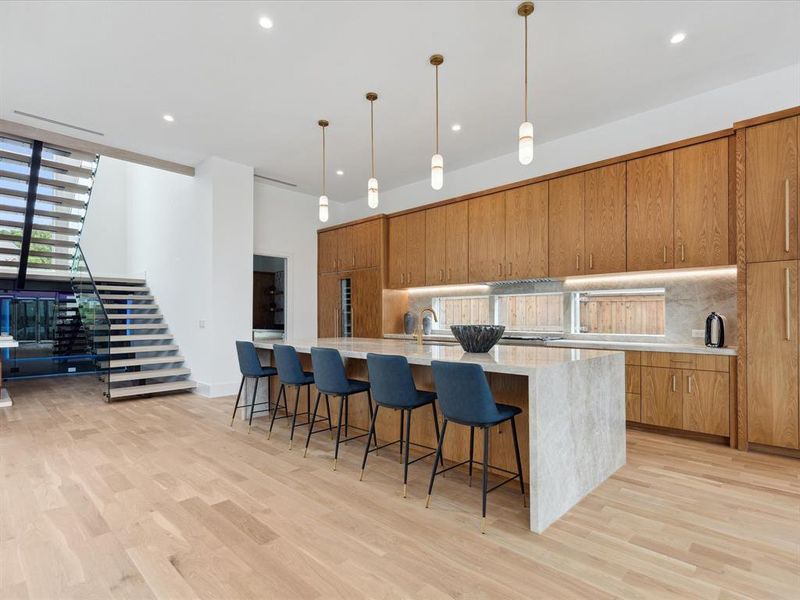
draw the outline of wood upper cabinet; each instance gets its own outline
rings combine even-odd
[[[381,264],[381,260],[383,228],[383,220],[379,219],[375,219],[357,224],[349,228],[351,232],[352,245],[354,258],[354,268],[358,269],[379,267]]]
[[[729,158],[727,137],[713,141],[689,146],[674,151],[674,266],[679,267],[697,267],[729,264],[728,225],[728,168]]]
[[[445,280],[449,284],[465,283],[469,281],[469,205],[468,201],[463,201],[446,205],[446,267]]]
[[[468,252],[469,270],[469,281],[474,282],[498,281],[504,278],[503,274],[505,262],[505,194],[503,192],[474,198],[469,200],[469,248]]]
[[[665,152],[626,162],[627,196],[626,203],[627,237],[627,271],[665,269],[670,269],[674,267],[673,258],[674,237],[673,224],[673,152]]]
[[[506,191],[505,204],[505,263],[504,278],[509,279],[547,277],[549,272],[548,267],[548,182],[543,182]]]
[[[585,174],[581,172],[576,174],[549,180],[549,205],[548,212],[549,234],[549,275],[555,277],[561,277],[584,273],[584,212]]]
[[[584,233],[584,273],[617,273],[626,271],[626,164],[623,162],[585,172]]]
[[[337,236],[337,270],[342,271],[354,269],[356,264],[354,243],[353,226],[339,228],[336,230]]]
[[[728,437],[730,426],[730,387],[729,374],[720,372],[691,370],[682,370],[684,396],[683,401],[683,428],[690,431],[719,435]]]
[[[426,258],[425,254],[426,230],[426,221],[425,210],[389,218],[389,286],[395,288],[403,288],[413,286],[424,286],[426,279]]]
[[[318,243],[318,269],[319,273],[331,273],[337,271],[337,230],[328,230],[330,231],[319,232],[317,237]]]
[[[798,258],[798,143],[800,118],[795,117],[748,128],[745,134],[746,262],[774,261]]]
[[[670,369],[642,366],[641,371],[641,419],[643,423],[673,428],[683,428],[683,384],[682,371],[677,369]]]
[[[798,313],[800,306],[798,299],[798,261],[775,261],[748,265],[746,294],[747,306],[747,378],[748,441],[793,449],[799,448],[798,419],[799,410],[798,361],[800,357],[800,346],[798,342]]]
[[[429,209],[425,211],[425,228],[426,232],[425,247],[426,254],[425,265],[426,272],[425,277],[426,285],[445,284],[447,274],[446,245],[447,223],[447,205]]]

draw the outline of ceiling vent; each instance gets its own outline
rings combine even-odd
[[[13,112],[18,115],[57,125],[78,131],[89,133],[95,135],[104,136],[104,133],[96,131],[86,128],[56,120],[18,110],[14,110]]]
[[[284,185],[291,187],[297,187],[297,185],[293,183],[274,178],[257,174],[254,174],[254,178],[279,184]]]

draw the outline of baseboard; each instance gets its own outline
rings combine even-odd
[[[224,383],[209,383],[197,381],[197,386],[194,390],[194,393],[205,397],[212,398],[234,395],[238,392],[240,381],[236,381]]]

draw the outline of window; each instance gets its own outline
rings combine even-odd
[[[509,331],[520,332],[563,332],[564,301],[562,293],[544,293],[540,294],[508,295],[497,296],[497,323],[505,326]]]
[[[614,290],[577,292],[573,294],[573,331],[577,333],[594,334],[663,335],[665,331],[665,289]]]
[[[471,297],[449,297],[435,298],[433,304],[439,319],[437,329],[449,329],[450,325],[463,324],[490,324],[494,323],[489,296],[473,296]]]

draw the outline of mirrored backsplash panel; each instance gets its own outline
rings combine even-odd
[[[736,267],[720,267],[716,268],[568,278],[562,281],[505,282],[498,284],[413,288],[405,292],[406,302],[398,302],[397,292],[392,292],[392,310],[409,311],[416,316],[420,309],[431,306],[441,314],[441,323],[433,325],[433,332],[449,332],[449,325],[456,324],[486,322],[506,325],[507,331],[588,340],[647,341],[675,344],[704,345],[703,337],[693,337],[692,332],[704,330],[706,317],[713,311],[726,317],[726,345],[736,345]],[[387,333],[401,333],[403,318],[387,320]]]

